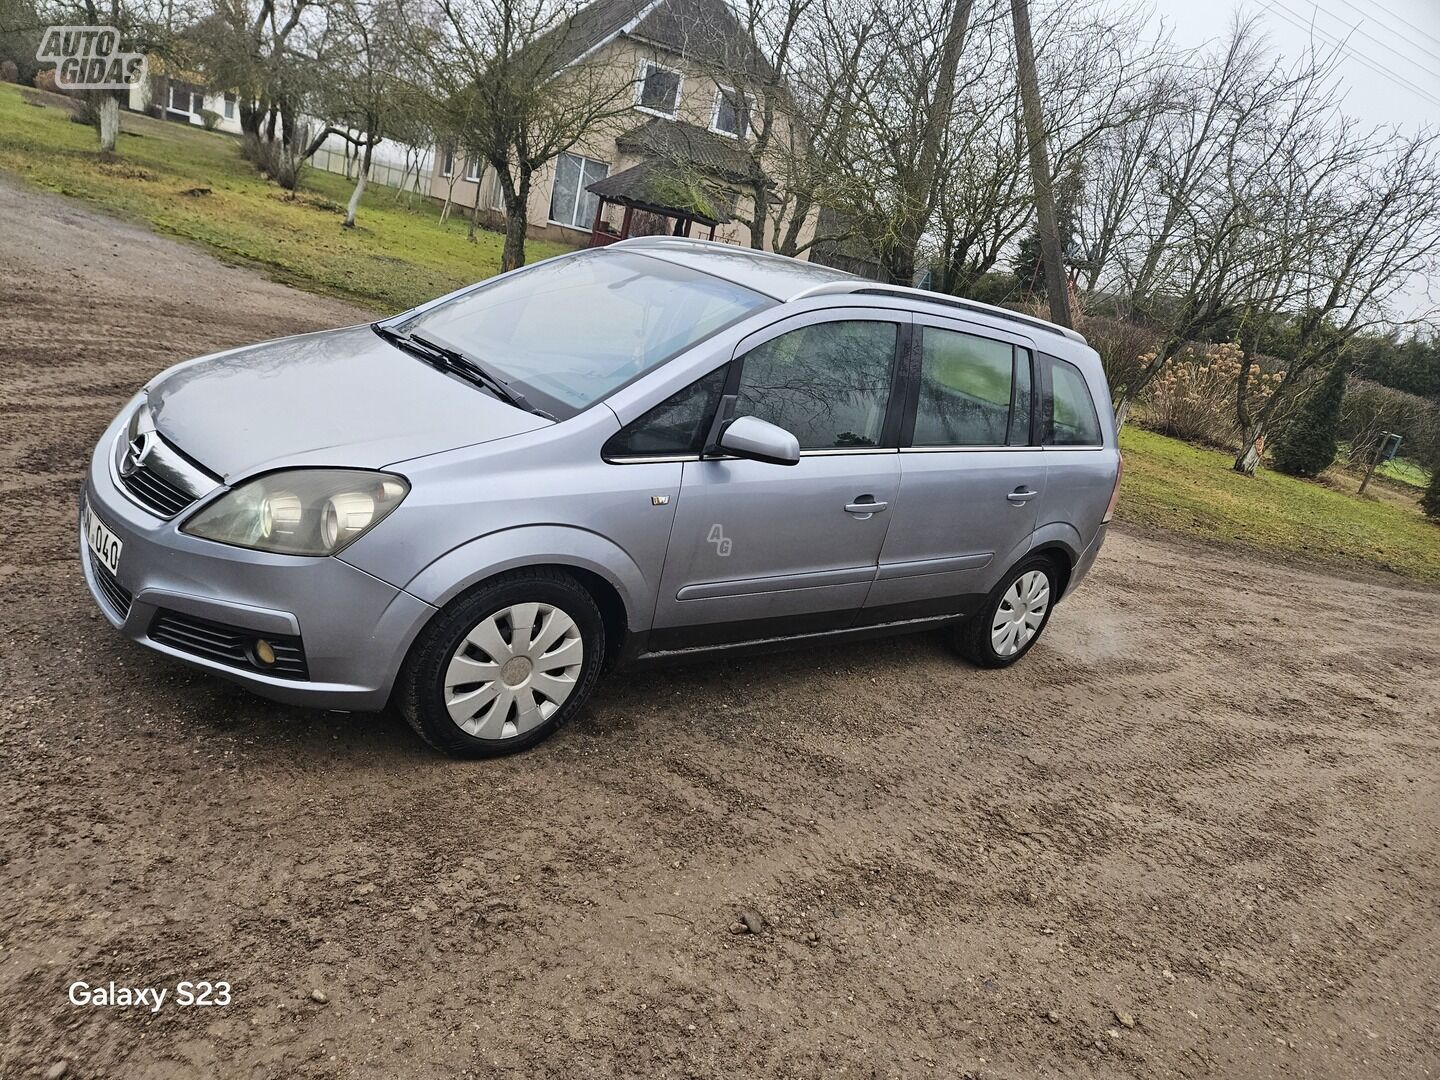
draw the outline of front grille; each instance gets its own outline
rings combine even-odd
[[[121,472],[119,479],[129,493],[146,508],[163,517],[172,518],[190,506],[195,500],[191,495],[143,464],[139,464],[128,474]]]
[[[167,609],[158,609],[148,632],[151,639],[182,651],[237,667],[281,677],[302,680],[308,679],[308,671],[300,637],[270,635],[235,627]],[[252,646],[257,637],[263,637],[274,650],[277,662],[267,667],[253,659]]]
[[[98,588],[113,613],[122,621],[128,616],[133,595],[122,586],[108,568],[91,554],[90,559],[90,566]]]

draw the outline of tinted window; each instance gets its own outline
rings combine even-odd
[[[913,446],[1004,446],[1009,435],[1015,349],[1010,344],[932,327],[922,328],[922,352]]]
[[[604,448],[603,457],[610,458],[664,456],[698,454],[702,453],[716,405],[723,389],[728,367],[722,367],[675,394],[628,425],[610,439]]]
[[[1009,444],[1024,446],[1031,444],[1031,424],[1033,403],[1032,382],[1032,361],[1031,354],[1028,350],[1016,349],[1016,368],[1015,389],[1011,419]]]
[[[666,261],[620,251],[594,251],[542,262],[449,301],[401,324],[402,329],[460,350],[494,367],[540,406],[559,415],[571,415],[672,356],[752,312],[771,305],[774,301],[737,284]]]
[[[802,449],[878,446],[888,402],[898,327],[891,322],[839,321],[811,325],[786,333],[753,349],[745,355],[735,415],[753,415],[784,428],[796,436]]]
[[[1078,445],[1095,446],[1101,443],[1100,429],[1096,410],[1084,377],[1076,367],[1064,361],[1054,360],[1050,366],[1053,388],[1053,415],[1050,445]]]

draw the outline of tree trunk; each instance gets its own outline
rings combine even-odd
[[[100,125],[99,129],[100,147],[102,153],[110,154],[115,152],[120,123],[119,99],[112,93],[106,93],[102,98],[99,105],[99,115]]]
[[[361,156],[358,178],[347,207],[347,213],[342,227],[353,228],[359,203],[363,194],[370,169],[372,153],[374,145],[373,141],[367,141]]]
[[[505,238],[500,269],[501,273],[518,268],[525,264],[525,245],[527,228],[528,178],[523,178],[520,186],[513,199],[507,200]]]
[[[1011,0],[1017,51],[1017,67],[1022,96],[1023,117],[1037,209],[1037,226],[1044,264],[1047,293],[1052,321],[1066,327],[1073,327],[1067,280],[1063,261],[1045,132],[1044,114],[1037,79],[1027,0]]]
[[[1264,445],[1264,433],[1256,427],[1242,434],[1241,451],[1234,462],[1233,469],[1238,473],[1253,477],[1260,463]]]
[[[1132,400],[1128,395],[1122,394],[1118,401],[1115,402],[1114,407],[1115,424],[1117,431],[1124,426],[1128,418],[1128,414],[1131,409],[1132,404]]]

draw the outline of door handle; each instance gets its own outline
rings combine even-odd
[[[1006,495],[1007,500],[1014,504],[1020,505],[1025,503],[1039,494],[1036,490],[1025,488],[1020,488]]]
[[[862,496],[856,501],[845,506],[845,512],[853,514],[867,516],[886,510],[888,506],[888,502],[878,502],[868,496]]]

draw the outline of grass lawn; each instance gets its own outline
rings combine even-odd
[[[1440,525],[1429,522],[1417,510],[1386,500],[1363,498],[1267,470],[1250,479],[1231,471],[1232,457],[1127,425],[1120,438],[1126,466],[1116,518],[1184,533],[1204,542],[1217,539],[1292,558],[1296,557],[1353,567],[1387,569],[1429,582],[1440,583]]]
[[[1377,473],[1401,483],[1420,489],[1426,488],[1430,481],[1430,473],[1422,466],[1407,459],[1397,458],[1377,466]]]
[[[124,112],[117,159],[106,162],[99,157],[95,130],[72,122],[61,107],[28,105],[17,86],[0,83],[0,168],[45,188],[88,201],[109,212],[200,243],[226,261],[259,264],[274,278],[310,290],[353,300],[382,312],[397,311],[498,272],[502,237],[493,231],[480,231],[477,244],[468,242],[463,214],[441,225],[438,206],[418,197],[396,203],[396,190],[372,184],[365,193],[353,231],[340,228],[353,185],[345,177],[312,169],[305,172],[298,197],[290,200],[279,186],[264,180],[239,156],[236,138]],[[527,256],[532,262],[570,250],[558,244],[528,241]],[[209,187],[209,195],[184,195],[184,191]]]

